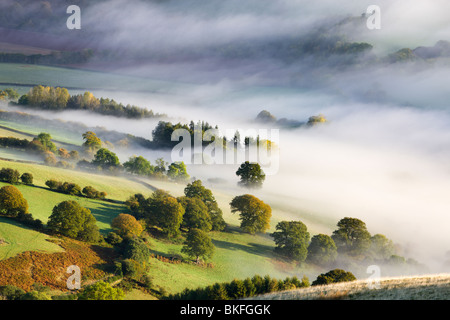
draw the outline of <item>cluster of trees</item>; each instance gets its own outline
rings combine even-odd
[[[196,180],[187,185],[184,191],[185,195],[177,198],[162,190],[156,190],[150,197],[146,198],[142,194],[137,194],[129,198],[126,203],[135,218],[143,221],[147,229],[159,232],[164,236],[170,239],[175,239],[180,236],[183,231],[186,235],[182,252],[195,259],[196,263],[200,263],[200,259],[207,260],[213,256],[215,249],[214,245],[208,233],[211,231],[223,231],[226,226],[222,211],[219,207],[211,191],[204,186],[200,180]]]
[[[185,196],[176,198],[164,191],[160,190],[155,191],[151,196],[146,199],[143,195],[137,194],[129,198],[126,202],[128,207],[136,218],[145,220],[149,226],[154,226],[158,228],[167,236],[173,238],[179,235],[181,230],[199,229],[207,232],[212,230],[217,231],[222,231],[226,226],[222,216],[222,212],[217,203],[211,191],[202,185],[201,180],[196,180],[187,185],[184,190]]]
[[[2,168],[0,171],[0,181],[5,182],[11,184],[17,184],[21,181],[24,184],[28,185],[32,185],[33,183],[33,175],[30,173],[24,173],[21,175],[19,171],[15,169],[9,168]]]
[[[162,158],[158,158],[155,162],[157,164],[152,165],[150,161],[141,156],[131,156],[123,165],[125,171],[131,174],[142,176],[148,176],[154,178],[160,178],[167,177],[173,180],[178,181],[187,181],[190,177],[187,172],[187,168],[184,162],[174,162],[170,164]]]
[[[330,266],[337,260],[338,256],[342,256],[348,259],[386,261],[397,260],[396,249],[392,241],[382,234],[376,234],[372,236],[369,232],[364,222],[358,219],[346,217],[337,222],[337,228],[331,236],[323,234],[319,234],[315,235],[311,238],[306,226],[300,221],[282,221],[277,224],[276,230],[272,235],[276,244],[275,252],[285,257],[298,262],[305,262],[322,266]]]
[[[180,293],[168,296],[168,300],[221,300],[240,299],[262,294],[292,289],[307,287],[310,285],[307,277],[303,277],[301,281],[296,277],[288,277],[284,280],[272,278],[268,275],[261,277],[260,275],[256,275],[251,278],[249,277],[243,280],[236,279],[230,282],[224,283],[215,283],[204,288],[192,289],[186,289]]]
[[[104,199],[107,195],[105,192],[97,190],[91,186],[87,186],[82,189],[78,184],[67,182],[62,182],[52,179],[45,181],[46,186],[51,190],[66,194],[78,196],[84,196],[88,198],[97,199]]]
[[[108,235],[105,240],[112,245],[113,245],[120,257],[114,261],[114,274],[118,277],[122,278],[120,285],[125,291],[134,287],[150,291],[155,295],[164,294],[163,289],[160,289],[157,293],[153,286],[152,279],[148,274],[149,268],[148,262],[151,254],[148,241],[148,234],[145,232],[147,223],[143,220],[137,220],[133,215],[121,213],[110,223],[113,230]]]
[[[85,110],[101,114],[135,119],[161,117],[162,115],[156,114],[151,110],[145,108],[141,108],[133,105],[124,105],[111,99],[97,98],[92,93],[87,91],[83,94],[79,94],[71,96],[66,88],[42,86],[42,84],[34,87],[26,94],[21,96],[18,101],[19,105],[48,110]]]
[[[32,141],[25,139],[20,139],[12,137],[0,137],[0,147],[19,149],[25,151],[40,155],[43,157],[44,161],[47,165],[56,166],[66,168],[70,168],[75,167],[68,162],[69,161],[74,162],[80,159],[79,152],[76,150],[69,151],[64,148],[57,148],[52,139],[51,135],[48,133],[39,133]]]
[[[14,89],[10,88],[7,88],[3,90],[0,90],[0,100],[15,100],[20,97],[19,96],[18,92]]]

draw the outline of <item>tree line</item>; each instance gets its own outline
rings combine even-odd
[[[112,99],[95,97],[92,93],[87,91],[82,94],[70,95],[66,88],[37,85],[31,88],[29,92],[21,96],[18,101],[18,105],[47,110],[53,110],[57,111],[68,110],[85,110],[105,115],[135,119],[162,117],[165,115],[156,114],[151,110],[133,105],[119,103]]]

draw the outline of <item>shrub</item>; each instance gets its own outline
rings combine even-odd
[[[20,300],[51,300],[51,296],[50,298],[46,293],[37,291],[31,291],[21,296]]]
[[[6,285],[4,286],[0,286],[0,296],[2,296],[6,298],[8,300],[19,300],[25,293],[26,292],[22,289],[12,285]]]
[[[62,183],[53,179],[51,179],[45,182],[46,187],[47,185],[50,189],[54,190],[57,190],[62,184]]]
[[[150,257],[150,251],[148,247],[142,240],[133,238],[133,239],[130,238],[126,240],[124,244],[123,255],[126,259],[131,259],[139,262],[140,263],[146,263]]]
[[[0,171],[0,180],[11,184],[16,184],[18,183],[20,178],[20,174],[19,171],[16,170],[11,168],[2,168]]]
[[[334,269],[324,274],[320,274],[317,278],[312,284],[313,286],[316,285],[323,285],[332,283],[345,282],[352,281],[356,280],[356,278],[351,272],[347,272],[341,269]]]
[[[125,295],[123,291],[119,288],[113,288],[110,284],[100,281],[83,289],[79,296],[79,300],[123,300]]]
[[[94,199],[103,199],[105,198],[107,194],[104,192],[100,192],[91,186],[87,186],[83,188],[82,192],[86,197]]]
[[[30,173],[23,173],[21,177],[20,178],[22,182],[23,183],[28,185],[32,185],[33,183],[33,175]]]

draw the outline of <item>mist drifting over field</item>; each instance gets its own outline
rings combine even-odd
[[[313,128],[281,129],[279,142],[280,156],[278,173],[267,177],[263,190],[256,192],[263,200],[283,202],[292,217],[302,220],[304,213],[336,222],[343,217],[354,217],[363,220],[372,234],[381,233],[402,246],[405,256],[426,264],[434,271],[445,271],[446,254],[450,249],[450,91],[448,85],[450,66],[446,59],[414,63],[408,62],[391,64],[380,59],[404,47],[434,46],[438,40],[450,40],[449,1],[377,0],[382,12],[381,30],[368,30],[361,16],[374,1],[317,1],[293,0],[199,1],[138,1],[112,0],[98,2],[84,11],[82,32],[88,42],[121,58],[117,66],[108,65],[111,71],[141,77],[167,80],[171,87],[168,93],[136,92],[124,91],[106,92],[91,90],[96,96],[112,98],[119,102],[151,107],[154,111],[167,114],[173,122],[206,121],[223,129],[261,128],[253,119],[262,110],[267,110],[277,117],[305,121],[311,116],[321,113],[329,120],[327,124]],[[295,38],[300,42],[316,33],[321,27],[326,34],[338,33],[355,42],[367,42],[373,46],[372,51],[362,54],[359,63],[342,67],[343,56],[331,53],[318,61],[308,54],[292,62],[276,55],[278,41]],[[78,112],[62,113],[51,116],[78,121],[149,138],[156,122],[117,119]],[[189,166],[191,176],[204,179],[220,177],[230,181],[224,188],[231,188],[236,195],[246,192],[236,186],[236,165],[218,169],[202,166]],[[122,161],[133,154],[140,154],[153,161],[157,157],[153,151],[141,149],[119,154]],[[258,43],[258,51],[248,56],[240,56],[235,49],[250,43]],[[327,225],[314,230],[331,233],[336,225]],[[358,17],[353,22],[339,23],[350,17]],[[225,49],[234,47],[231,57]]]

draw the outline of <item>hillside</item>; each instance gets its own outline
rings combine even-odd
[[[393,277],[381,278],[379,289],[369,289],[367,280],[360,280],[349,282],[319,286],[314,286],[302,289],[291,290],[258,296],[252,299],[265,300],[306,300],[329,299],[356,300],[448,300],[450,297],[450,274],[432,274],[428,275],[401,277]]]

